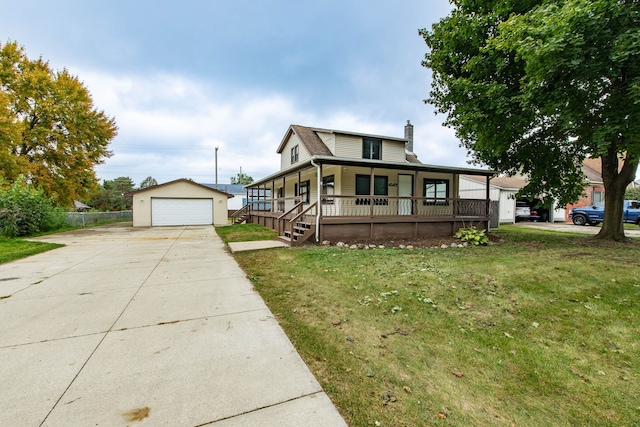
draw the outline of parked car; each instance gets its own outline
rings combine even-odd
[[[575,225],[599,225],[604,219],[604,202],[600,202],[591,206],[577,207],[570,210],[569,217]],[[633,200],[625,200],[623,207],[623,222],[634,223],[640,226],[640,202]]]
[[[516,201],[515,218],[515,222],[524,221],[538,221],[540,218],[536,211],[532,211],[530,207],[527,202],[523,201]]]

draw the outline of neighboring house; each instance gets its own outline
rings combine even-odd
[[[515,223],[516,219],[516,193],[527,184],[526,180],[516,177],[497,177],[491,179],[490,197],[492,201],[498,201],[499,205],[499,223]],[[465,175],[461,177],[460,192],[460,198],[476,198],[481,196],[485,190],[483,180],[476,176]],[[546,214],[547,209],[540,209],[536,206],[535,201],[526,201],[533,211],[537,209],[540,214],[543,210],[546,215],[539,215],[544,221],[557,222],[561,222],[565,221],[565,211],[564,207],[558,208],[556,203],[553,204],[554,209],[549,210],[549,214]]]
[[[458,228],[472,223],[480,228],[485,228],[489,217],[489,181],[494,171],[422,164],[413,152],[413,127],[408,121],[403,138],[291,125],[276,151],[280,154],[280,170],[247,186],[250,198],[259,190],[261,201],[250,202],[242,214],[249,222],[258,223],[274,229],[294,243],[303,241],[311,237],[317,240],[345,240],[401,238],[452,235]],[[461,174],[482,177],[486,182],[484,196],[474,199],[458,198]]]
[[[92,209],[91,206],[89,206],[79,201],[75,200],[73,201],[74,205],[74,209],[79,212],[84,212],[88,211]]]
[[[215,184],[203,183],[202,185],[215,189],[234,196],[232,199],[229,199],[228,208],[230,212],[234,212],[240,209],[247,204],[247,191],[244,184]]]
[[[525,181],[519,178],[501,177],[496,177],[491,179],[490,192],[490,200],[498,202],[498,221],[500,224],[505,223],[515,223],[515,206],[516,200],[515,195],[519,189],[527,185]],[[481,177],[470,175],[463,175],[460,179],[460,190],[459,194],[462,199],[473,198],[471,199],[482,197],[485,191],[485,185],[484,181]]]
[[[139,190],[132,193],[133,199],[133,226],[170,226],[193,225],[228,225],[228,211],[227,202],[233,195],[201,185],[186,179],[179,179],[173,181]]]
[[[600,202],[604,202],[604,185],[602,175],[602,166],[600,158],[586,158],[583,163],[582,170],[585,175],[587,180],[587,184],[585,187],[583,196],[574,204],[568,204],[566,207],[566,221],[570,221],[568,214],[573,207],[590,206]]]

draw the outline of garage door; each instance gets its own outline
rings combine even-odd
[[[213,223],[213,199],[185,199],[165,198],[152,198],[151,208],[152,226],[191,225],[209,225]]]

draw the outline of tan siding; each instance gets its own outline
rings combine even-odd
[[[348,135],[341,135],[336,135],[336,140],[335,155],[338,157],[356,158],[361,159],[362,157],[362,138]]]
[[[296,135],[292,133],[283,150],[281,154],[281,170],[291,166],[291,149],[297,145],[299,146],[299,157],[298,162],[308,159],[310,156],[308,152],[302,143],[300,139]]]
[[[337,134],[335,140],[335,147],[332,151],[337,157],[343,157],[361,159],[362,157],[362,137],[347,135],[343,135]],[[382,140],[382,161],[401,162],[406,162],[404,143],[395,141]]]
[[[213,199],[213,212],[214,216],[213,221],[214,225],[226,225],[228,213],[228,200],[227,196],[218,192],[196,185],[183,181],[160,186],[144,191],[135,193],[133,197],[133,226],[151,226],[151,198],[209,198]]]
[[[322,132],[317,132],[318,136],[327,147],[334,156],[336,156],[336,139],[335,134],[331,134]]]
[[[382,160],[386,161],[395,162],[406,162],[405,148],[405,144],[401,142],[383,140],[382,153]]]

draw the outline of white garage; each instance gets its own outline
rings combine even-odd
[[[152,213],[151,224],[153,226],[190,225],[205,225],[212,224],[213,214],[213,199],[200,199],[152,198],[151,215]]]
[[[173,181],[133,192],[133,226],[170,226],[193,225],[226,225],[228,218],[228,200],[232,195],[184,179]]]

